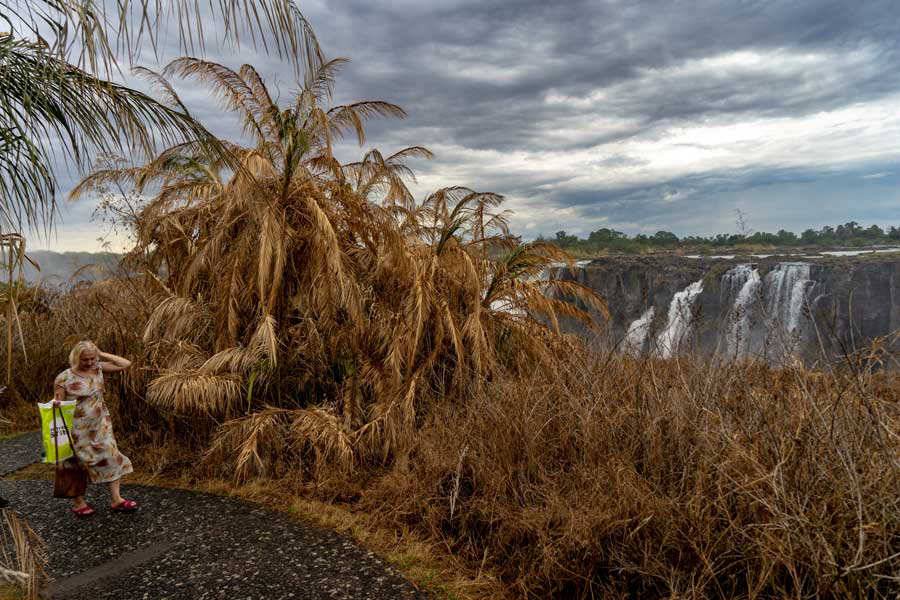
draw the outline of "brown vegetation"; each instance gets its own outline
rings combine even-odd
[[[596,310],[606,310],[601,299],[578,283],[538,279],[545,266],[570,258],[550,244],[520,244],[507,233],[504,215],[496,210],[503,198],[458,187],[440,189],[417,204],[404,184],[407,158],[431,156],[425,148],[409,147],[386,158],[373,149],[358,162],[341,165],[332,154],[332,143],[349,132],[364,143],[363,121],[372,115],[403,116],[401,108],[377,100],[324,109],[340,59],[328,62],[310,77],[285,109],[274,104],[260,76],[247,64],[237,72],[213,63],[187,58],[170,63],[165,72],[196,78],[210,86],[225,108],[235,112],[257,145],[247,148],[226,144],[235,160],[224,162],[200,143],[175,146],[143,166],[97,171],[74,190],[76,196],[114,180],[157,191],[134,224],[139,238],[131,263],[152,273],[167,272],[165,282],[149,274],[143,283],[159,299],[145,327],[148,403],[164,411],[225,419],[210,453],[215,457],[237,456],[236,465],[216,460],[245,477],[269,471],[261,454],[303,445],[312,470],[325,459],[338,458],[343,467],[399,454],[423,415],[422,399],[429,393],[460,395],[500,372],[516,373],[552,364],[552,356],[575,349],[575,343],[559,333],[557,314],[594,324],[588,313],[544,293],[548,290],[577,297]],[[182,105],[164,78],[147,72],[177,107]],[[286,423],[288,433],[268,450],[257,442],[275,435]]]
[[[19,598],[30,600],[37,600],[40,588],[45,579],[44,565],[46,564],[46,553],[41,540],[27,524],[23,522],[10,510],[1,510],[0,515],[0,598]]]
[[[659,361],[581,354],[558,357],[551,369],[530,374],[498,374],[463,393],[423,391],[416,427],[405,441],[405,461],[395,455],[355,461],[353,470],[346,470],[342,455],[295,443],[294,422],[271,417],[280,409],[262,409],[238,421],[261,423],[244,438],[258,451],[241,477],[306,483],[292,487],[305,498],[345,504],[368,515],[381,526],[409,531],[450,549],[475,576],[481,572],[496,573],[513,596],[722,597],[892,597],[898,588],[900,533],[900,436],[900,385],[895,374],[874,371],[859,363],[831,372],[809,372],[798,367],[779,371],[752,364],[718,366],[686,360]],[[143,469],[195,480],[222,477],[224,463],[213,457],[199,467],[185,457],[193,450],[213,448],[214,420],[202,415],[184,415],[149,404],[134,381],[142,376],[144,365],[123,380],[110,379],[110,404],[125,445]],[[142,342],[137,336],[118,337],[128,324],[111,319],[79,322],[73,316],[116,302],[139,315],[140,304],[123,304],[131,296],[122,282],[96,286],[54,299],[56,309],[33,321],[34,313],[24,311],[26,340],[37,345],[43,335],[54,365],[35,366],[23,390],[48,390],[53,373],[65,365],[65,335],[77,328],[79,336],[97,338],[103,346],[139,355]]]
[[[123,180],[152,197],[133,223],[139,241],[127,264],[132,273],[57,295],[35,295],[19,304],[29,361],[17,355],[13,393],[28,401],[44,400],[72,342],[83,337],[135,360],[133,368],[107,385],[108,400],[124,447],[143,470],[185,477],[294,482],[295,493],[364,511],[381,525],[411,531],[451,550],[472,573],[496,572],[509,595],[531,597],[734,598],[891,597],[898,588],[900,533],[900,408],[897,377],[858,363],[832,372],[625,358],[590,353],[556,327],[560,315],[602,326],[559,297],[576,297],[602,315],[603,301],[575,283],[539,279],[548,264],[569,258],[551,245],[518,243],[506,230],[499,196],[458,187],[439,190],[417,204],[405,187],[406,159],[429,155],[415,146],[386,157],[373,149],[356,163],[338,164],[331,143],[345,133],[364,141],[363,119],[374,114],[401,116],[401,109],[381,101],[325,109],[337,60],[312,75],[286,108],[275,106],[256,72],[182,58],[166,72],[200,78],[243,120],[254,147],[226,145],[232,156],[227,162],[198,143],[168,149],[145,165],[96,172],[76,192]],[[164,78],[148,73],[178,108],[179,103]],[[201,451],[205,461],[185,460]]]
[[[422,429],[408,470],[395,469],[367,485],[360,503],[398,522],[415,522],[468,558],[500,570],[522,595],[533,597],[683,597],[716,598],[889,597],[900,588],[897,575],[900,564],[900,437],[900,409],[896,376],[888,389],[873,375],[812,374],[802,370],[778,372],[750,365],[719,367],[691,362],[658,362],[598,357],[561,361],[559,376],[501,380],[461,406],[442,405]]]

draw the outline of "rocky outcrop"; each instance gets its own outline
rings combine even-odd
[[[565,267],[555,268],[551,277],[576,280],[596,291],[608,301],[611,317],[599,335],[589,333],[572,322],[565,325],[588,336],[592,344],[636,354],[669,355],[688,352],[727,359],[758,358],[774,363],[799,358],[808,363],[839,358],[869,345],[874,340],[900,331],[900,253],[846,257],[809,258],[755,257],[728,259],[698,259],[669,256],[603,258],[572,269]],[[887,348],[900,354],[900,340],[892,339]]]

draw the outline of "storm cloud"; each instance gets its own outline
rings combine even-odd
[[[338,77],[334,102],[379,98],[402,105],[410,115],[406,120],[372,122],[365,149],[342,145],[341,157],[349,161],[371,146],[389,153],[410,145],[425,145],[437,154],[434,160],[414,163],[419,182],[412,186],[419,196],[441,186],[459,184],[506,195],[514,230],[528,238],[562,229],[583,235],[601,226],[633,233],[667,229],[683,235],[734,231],[734,210],[742,209],[754,229],[800,229],[848,220],[884,224],[900,222],[897,184],[900,177],[900,8],[894,0],[658,1],[491,1],[480,0],[300,2],[328,56],[352,58]],[[273,90],[285,96],[296,87],[290,67],[245,47],[240,53],[209,51],[209,57],[234,67],[246,61],[258,65]],[[204,89],[179,84],[189,106],[219,134],[238,139],[239,126],[224,117]],[[70,206],[54,245],[87,220],[91,206]]]

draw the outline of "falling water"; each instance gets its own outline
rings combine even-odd
[[[791,353],[790,349],[802,333],[800,320],[808,289],[813,283],[810,278],[810,263],[781,263],[765,277],[768,290],[768,327],[770,335],[776,335],[776,341],[781,341],[787,355]]]
[[[776,321],[789,333],[793,334],[799,325],[800,318],[807,290],[811,283],[809,263],[780,263],[773,271],[768,274],[766,280],[769,293],[768,309],[771,320]]]
[[[639,356],[643,353],[648,334],[650,324],[653,318],[655,310],[652,306],[644,312],[639,319],[634,320],[629,326],[621,347],[621,352],[634,356]]]
[[[690,334],[693,316],[693,305],[698,295],[702,292],[704,282],[700,280],[691,284],[683,290],[675,294],[669,307],[667,325],[657,338],[655,353],[662,358],[668,358],[674,355],[682,341]]]
[[[724,351],[727,358],[741,358],[747,355],[750,343],[750,311],[757,296],[761,281],[758,270],[746,263],[732,268],[723,277],[723,289],[728,288],[732,293],[737,290],[733,305],[728,315],[724,342],[725,346]]]
[[[732,296],[740,291],[746,283],[750,280],[755,269],[752,264],[740,264],[731,268],[723,274],[720,287],[722,291],[723,296],[727,293]]]

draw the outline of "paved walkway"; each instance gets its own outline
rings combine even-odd
[[[42,439],[40,431],[35,431],[12,438],[0,441],[0,477],[21,469],[40,460]]]
[[[139,512],[128,514],[110,513],[105,486],[89,486],[88,501],[98,513],[88,520],[75,519],[68,511],[68,501],[52,498],[52,481],[0,481],[0,495],[11,501],[13,507],[48,544],[50,574],[55,580],[45,594],[47,598],[161,600],[218,598],[239,599],[361,599],[383,600],[428,598],[383,562],[342,535],[300,523],[287,516],[239,500],[209,494],[126,484],[122,493],[142,504]],[[0,442],[0,473],[12,471],[15,464],[20,468],[40,458],[39,438],[29,435]],[[31,459],[20,449],[31,444]]]

